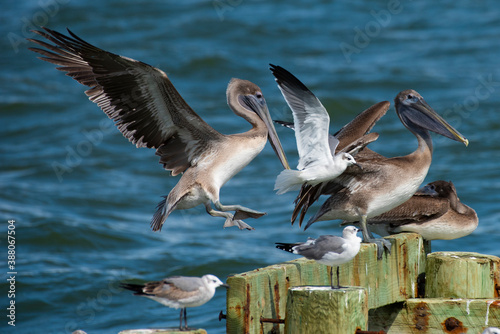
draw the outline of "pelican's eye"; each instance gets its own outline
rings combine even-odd
[[[257,92],[256,94],[255,92],[255,96],[260,99],[261,97],[262,99],[263,95],[261,92]]]

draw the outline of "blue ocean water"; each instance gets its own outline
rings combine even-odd
[[[432,242],[433,251],[471,251],[500,256],[500,192],[500,67],[500,10],[493,0],[424,2],[404,1],[254,1],[246,0],[134,1],[126,0],[95,3],[65,0],[38,0],[14,3],[0,12],[0,55],[1,155],[2,167],[0,187],[2,280],[0,286],[3,310],[10,301],[7,245],[8,221],[13,219],[16,233],[15,327],[8,325],[4,310],[0,322],[1,333],[69,333],[78,328],[91,333],[117,333],[121,329],[178,326],[178,312],[117,288],[118,282],[156,280],[171,275],[202,275],[210,272],[225,280],[229,275],[292,259],[293,255],[274,249],[274,242],[299,241],[322,234],[339,234],[338,222],[319,222],[305,232],[289,223],[295,193],[276,196],[273,191],[274,179],[282,168],[269,146],[248,166],[221,189],[222,203],[237,203],[269,213],[258,220],[247,220],[256,230],[222,229],[223,220],[209,217],[202,208],[175,212],[169,217],[161,233],[152,233],[148,224],[161,195],[166,195],[178,180],[162,169],[153,150],[135,148],[115,129],[111,121],[83,94],[84,88],[29,52],[27,38],[35,37],[30,30],[42,25],[61,31],[68,27],[87,41],[107,50],[145,62],[164,70],[188,103],[213,127],[223,133],[246,132],[249,124],[232,114],[226,105],[225,90],[231,76],[250,80],[261,86],[274,119],[292,119],[268,68],[269,63],[280,65],[294,73],[317,95],[330,112],[333,132],[376,101],[392,100],[400,90],[412,88],[423,94],[427,102],[471,141],[469,147],[434,135],[434,159],[426,181],[453,180],[462,201],[477,210],[480,222],[476,231],[463,239]],[[414,136],[405,129],[392,109],[374,128],[382,136],[370,147],[387,156],[405,155],[417,148]],[[218,290],[213,300],[203,306],[188,310],[189,326],[205,328],[210,333],[225,333],[225,323],[218,321],[219,310],[225,310],[225,291]],[[294,134],[280,127],[278,131],[292,165],[297,161]]]

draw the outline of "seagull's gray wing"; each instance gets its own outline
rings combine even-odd
[[[343,245],[347,242],[341,237],[330,235],[323,235],[311,242],[307,242],[300,246],[296,248],[299,254],[309,259],[319,260],[322,259],[325,254],[329,252],[340,253],[344,251]]]
[[[299,157],[299,162],[297,169],[301,170],[309,166],[317,164],[325,164],[333,160],[330,148],[329,137],[329,132],[330,118],[327,111],[316,96],[301,82],[289,72],[279,66],[271,65],[271,70],[286,101],[293,113],[295,132]]]
[[[195,291],[204,286],[202,279],[198,277],[177,276],[173,276],[162,280],[166,283],[174,285],[177,288],[184,291]]]
[[[191,277],[173,276],[160,281],[149,282],[144,285],[143,291],[146,296],[152,297],[165,298],[172,301],[177,301],[197,295],[199,292],[199,287],[202,286],[199,278],[195,277]]]
[[[330,149],[332,156],[335,155],[335,151],[339,143],[339,140],[334,136],[330,134],[328,136],[328,141]],[[290,129],[295,130],[294,123],[292,122],[283,121],[279,120],[275,120],[274,122]],[[344,152],[349,153],[352,155],[349,150],[344,150]]]

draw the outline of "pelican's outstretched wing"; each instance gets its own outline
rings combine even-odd
[[[70,37],[47,28],[42,28],[46,31],[33,31],[54,44],[34,39],[29,40],[47,49],[33,48],[29,49],[42,55],[40,59],[59,65],[57,69],[62,71],[83,85],[90,87],[86,92],[90,100],[98,105],[115,124],[123,135],[138,147],[157,148],[157,154],[162,156],[160,162],[175,175],[181,173],[196,162],[197,157],[205,151],[210,141],[217,140],[223,137],[198,116],[183,99],[164,72],[145,63],[111,53],[89,44],[68,30]]]

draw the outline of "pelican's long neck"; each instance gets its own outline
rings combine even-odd
[[[425,151],[423,152],[428,151],[432,157],[433,149],[432,139],[429,131],[421,127],[414,124],[414,123],[410,122],[410,124],[406,124],[404,121],[403,123],[407,129],[413,133],[417,138],[418,142],[418,146],[417,151],[421,151],[419,152]]]
[[[415,164],[421,167],[420,171],[422,176],[425,178],[432,161],[433,146],[431,136],[428,130],[422,128],[413,124],[414,123],[407,124],[403,123],[416,137],[418,141],[418,148],[408,156],[413,162]]]

